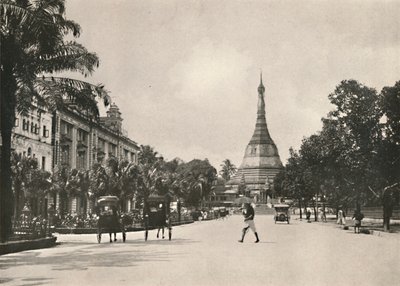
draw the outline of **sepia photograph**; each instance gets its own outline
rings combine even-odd
[[[400,279],[400,0],[0,0],[0,132],[0,285],[11,286],[117,285],[162,286],[281,286],[328,285],[399,286]]]

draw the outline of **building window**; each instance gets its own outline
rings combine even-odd
[[[81,129],[78,129],[77,134],[77,138],[79,143],[84,144],[86,147],[88,143],[88,133]]]
[[[109,143],[109,147],[110,147],[109,151],[109,155],[112,156],[116,157],[117,155],[117,146],[111,143]]]
[[[35,133],[35,125],[32,121],[31,123],[31,127],[30,131],[31,133]]]
[[[42,165],[41,166],[42,170],[45,170],[46,158],[45,156],[42,156]]]
[[[65,164],[69,166],[70,164],[70,152],[69,145],[65,145],[61,147],[61,164]]]
[[[32,154],[32,149],[29,147],[27,151],[27,155],[29,158]]]
[[[24,119],[23,120],[23,130],[25,131],[29,130],[29,121],[28,121]]]
[[[77,160],[77,169],[82,169],[80,170],[86,169],[86,151],[78,151]]]
[[[46,126],[43,126],[43,137],[48,138],[49,136],[49,131]]]

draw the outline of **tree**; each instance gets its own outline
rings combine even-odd
[[[339,157],[342,163],[347,168],[344,179],[352,186],[352,191],[355,195],[355,204],[365,203],[374,198],[367,187],[376,185],[377,170],[376,167],[377,155],[376,146],[382,139],[379,121],[382,115],[380,108],[380,99],[375,89],[370,88],[361,84],[354,80],[347,80],[340,83],[329,97],[331,103],[335,105],[336,109],[328,115],[328,119],[335,121],[339,128],[345,131],[342,139],[349,148]]]
[[[236,173],[237,169],[235,165],[231,163],[232,162],[228,159],[225,159],[221,165],[220,165],[222,169],[221,168],[220,174],[225,180],[226,182],[229,181],[232,176]]]
[[[69,166],[70,165],[64,164],[57,166],[53,169],[52,178],[51,176],[52,185],[49,191],[53,196],[53,199],[56,204],[57,193],[59,196],[59,204],[60,214],[65,214],[68,210],[68,195],[66,186],[70,175],[71,170]]]
[[[45,205],[44,199],[50,189],[51,185],[50,176],[52,175],[48,172],[38,168],[38,163],[36,158],[27,157],[14,153],[13,152],[12,162],[13,188],[15,200],[14,205],[14,214],[15,218],[19,218],[21,210],[26,204],[29,205],[33,215],[43,214]]]
[[[21,211],[25,203],[25,189],[29,184],[31,176],[31,170],[36,169],[38,164],[37,160],[30,157],[25,157],[20,155],[16,153],[12,153],[12,167],[13,187],[13,191],[15,200],[14,205],[14,214],[15,218],[19,218]]]
[[[37,105],[43,105],[50,109],[61,108],[64,104],[66,99],[89,111],[96,117],[98,116],[97,104],[94,98],[99,97],[104,99],[106,104],[108,103],[108,96],[102,85],[92,85],[82,81],[53,76],[51,74],[57,72],[69,71],[78,72],[86,76],[92,73],[99,63],[97,56],[89,52],[81,45],[73,41],[64,41],[64,36],[70,32],[75,37],[79,37],[80,29],[78,24],[65,18],[65,0],[44,0],[40,1],[30,0],[23,1],[13,0],[2,0],[0,3],[1,31],[1,134],[2,138],[1,161],[1,178],[2,184],[0,200],[0,231],[1,241],[7,240],[12,231],[11,219],[12,215],[13,196],[11,188],[11,166],[10,162],[11,136],[16,110],[26,115],[33,103]]]
[[[380,125],[384,134],[377,157],[382,158],[381,163],[381,176],[385,179],[388,184],[392,184],[396,182],[400,182],[400,81],[397,81],[393,87],[384,87],[381,92],[381,104],[382,114],[387,121]]]
[[[138,162],[141,164],[146,164],[150,165],[153,164],[158,161],[158,152],[154,150],[154,148],[148,145],[142,145],[141,144],[140,149],[138,156]]]
[[[125,211],[125,203],[126,199],[132,198],[134,194],[136,174],[135,167],[134,163],[129,162],[125,160],[118,160],[115,158],[109,158],[106,163],[106,172],[108,179],[108,194],[117,196],[120,199],[121,209]]]
[[[216,178],[217,173],[215,168],[211,165],[207,159],[203,160],[195,159],[187,163],[183,163],[179,165],[177,169],[177,173],[181,176],[182,183],[184,186],[185,193],[184,194],[185,202],[191,205],[197,206],[204,198],[208,197],[210,193],[212,188],[212,184]]]
[[[80,199],[83,204],[83,213],[86,214],[87,210],[87,202],[90,184],[90,178],[89,176],[90,172],[85,170],[80,170],[74,169],[70,171],[65,187],[66,191],[68,195],[68,198],[75,197],[81,198]]]

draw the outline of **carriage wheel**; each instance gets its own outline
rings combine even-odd
[[[98,233],[97,235],[97,239],[98,243],[101,243],[101,233]]]

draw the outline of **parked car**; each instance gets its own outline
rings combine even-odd
[[[276,224],[277,221],[282,222],[287,222],[289,225],[290,221],[290,214],[289,210],[290,206],[285,204],[276,204],[278,205],[274,205],[275,211],[274,220]]]

